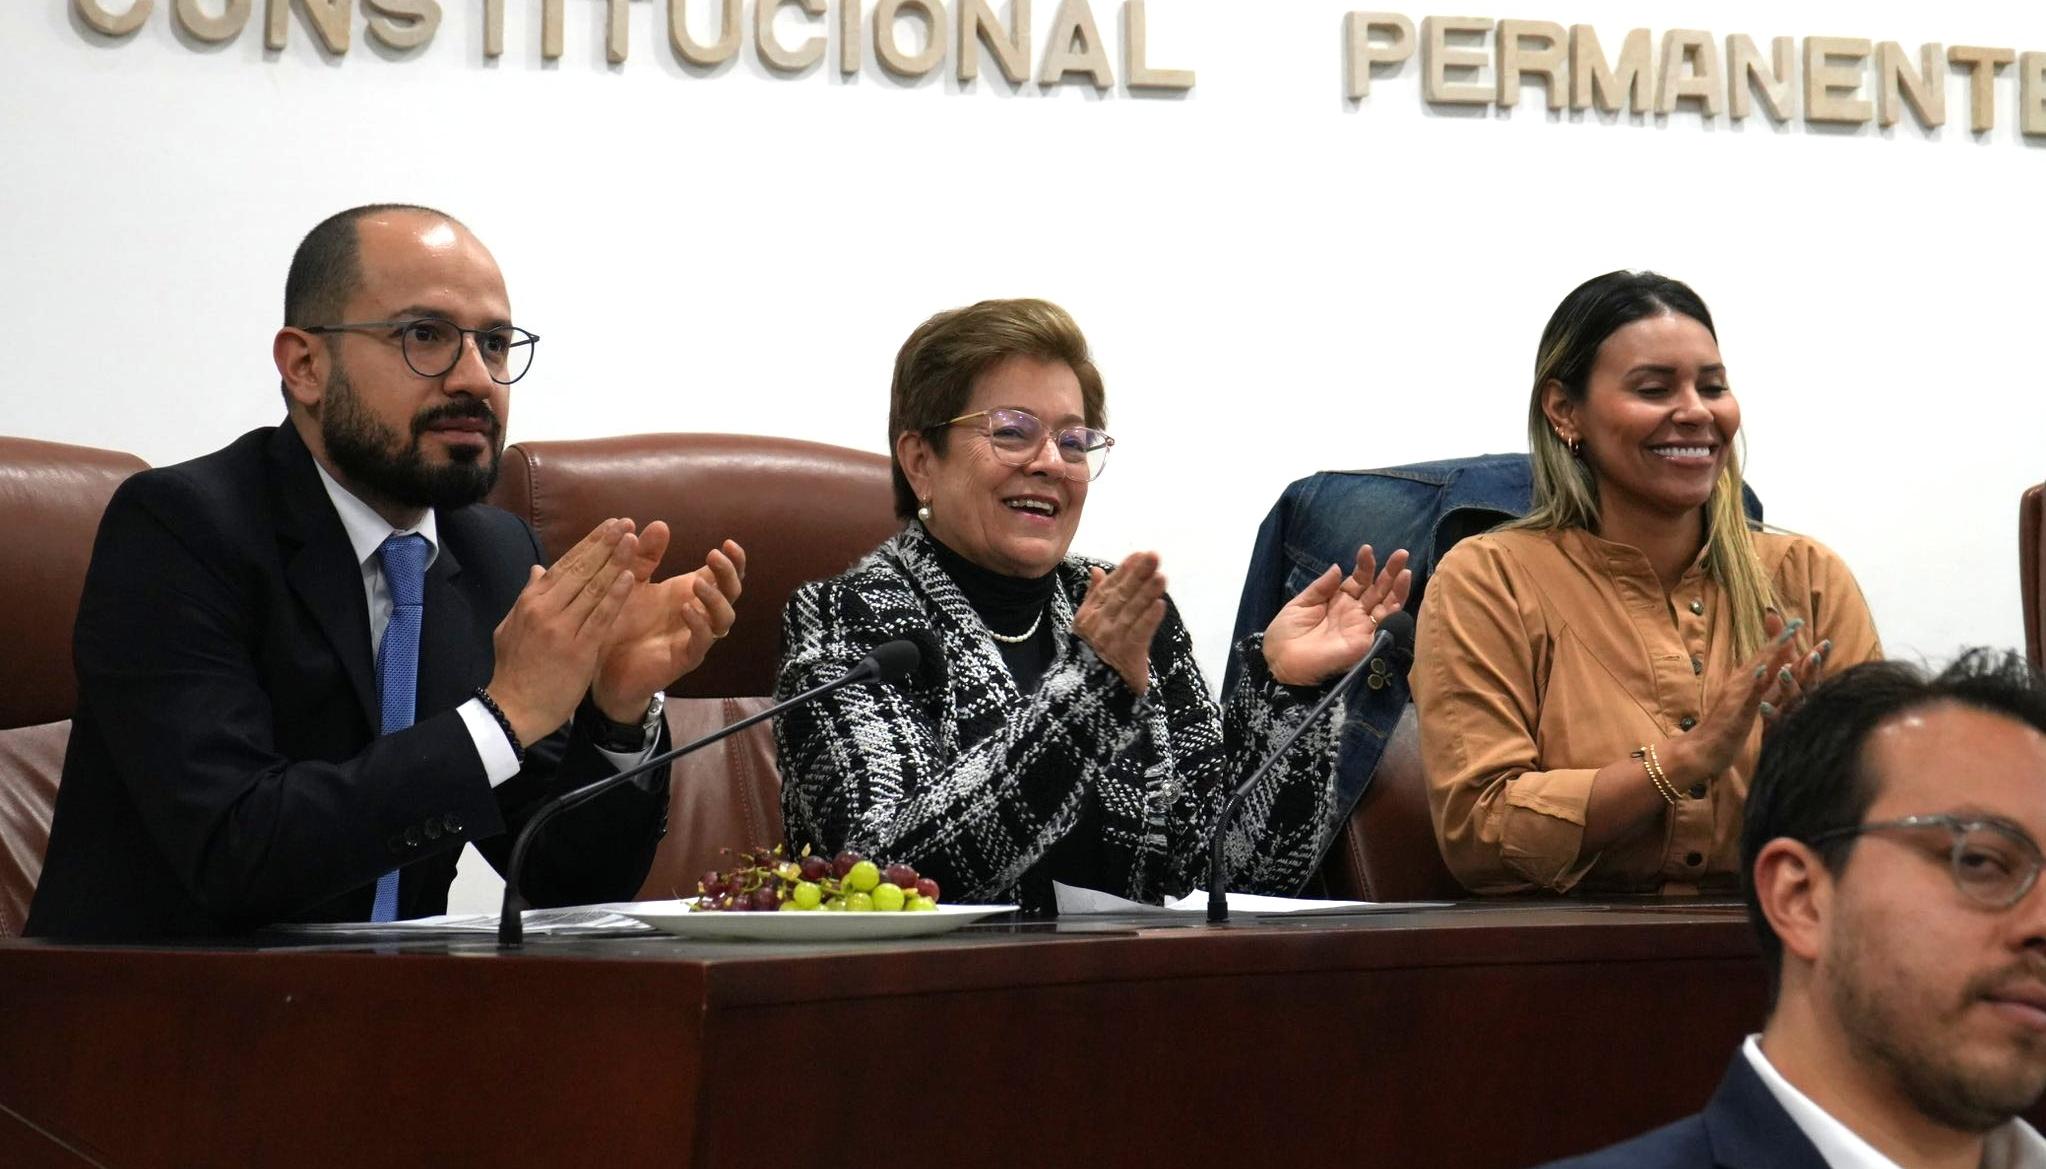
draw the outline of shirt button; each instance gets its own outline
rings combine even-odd
[[[1694,851],[1687,854],[1685,858],[1686,865],[1690,867],[1696,867],[1702,865],[1704,858],[1702,854]]]
[[[419,826],[413,825],[406,828],[403,833],[403,840],[408,848],[419,848],[423,842],[422,834]]]
[[[1695,675],[1702,674],[1704,667],[1704,663],[1701,657],[1694,655],[1691,659],[1691,666]]]
[[[1679,730],[1687,732],[1697,725],[1696,717],[1686,716],[1679,721]]]
[[[1704,607],[1702,599],[1693,599],[1690,603],[1689,608],[1691,613],[1695,615],[1702,615],[1704,611]]]

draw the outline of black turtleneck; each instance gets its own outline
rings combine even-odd
[[[1054,656],[1055,642],[1049,608],[1056,581],[1056,571],[1034,578],[1018,577],[992,571],[969,560],[932,535],[930,542],[934,555],[986,627],[994,633],[1010,636],[1020,635],[1036,622],[1036,632],[1027,640],[1016,644],[997,639],[995,644],[1022,694],[1033,693]]]

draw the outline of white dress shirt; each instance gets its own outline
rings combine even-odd
[[[1768,1090],[1810,1140],[1831,1169],[1903,1169],[1817,1105],[1775,1070],[1759,1047],[1759,1035],[1749,1035],[1743,1046],[1743,1053]],[[2014,1118],[1986,1135],[1982,1169],[2046,1169],[2046,1140],[2022,1118]]]
[[[414,529],[397,531],[370,506],[349,492],[315,460],[315,468],[339,517],[359,565],[369,611],[373,658],[391,618],[393,604],[376,552],[390,535],[417,533],[427,540],[429,547],[428,569],[437,558],[439,550],[436,515],[428,508],[421,523]],[[504,730],[479,698],[471,698],[456,708],[468,731],[492,788],[517,775],[521,767]],[[599,750],[620,771],[647,758],[658,736],[650,735],[644,749],[633,754]]]

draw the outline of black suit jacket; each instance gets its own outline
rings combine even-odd
[[[1553,1163],[1544,1169],[1828,1169],[1825,1160],[1768,1089],[1742,1052],[1737,1051],[1719,1087],[1703,1112],[1631,1140],[1588,1155]]]
[[[522,773],[493,790],[457,707],[492,675],[492,634],[541,558],[532,530],[513,515],[483,505],[437,512],[440,547],[425,584],[416,725],[380,736],[370,629],[359,564],[304,443],[290,424],[254,431],[200,460],[133,475],[113,496],[99,530],[73,641],[80,691],[45,864],[25,931],[33,935],[112,938],[214,935],[285,921],[367,920],[379,875],[401,864],[400,911],[406,917],[443,912],[461,844],[470,839],[501,869],[517,826],[546,797],[611,772],[607,759],[565,730],[530,748]],[[536,906],[631,898],[645,875],[666,822],[666,777],[643,788],[632,783],[554,821],[535,845],[522,886]]]

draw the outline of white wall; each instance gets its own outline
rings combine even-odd
[[[1616,267],[1653,267],[1690,281],[1713,306],[1746,421],[1750,475],[1777,523],[1824,538],[1856,568],[1892,652],[1943,656],[1962,643],[2021,643],[2012,519],[2017,492],[2046,473],[2037,360],[2043,149],[2019,138],[2015,70],[1997,81],[1998,130],[1968,134],[1965,76],[1950,76],[1946,128],[1820,134],[1800,123],[1548,115],[1536,85],[1513,112],[1445,113],[1421,102],[1418,61],[1377,79],[1366,103],[1345,102],[1336,0],[1151,0],[1151,63],[1199,71],[1184,100],[1008,86],[989,66],[971,89],[938,78],[906,86],[876,68],[845,83],[831,63],[794,80],[768,74],[748,52],[708,75],[680,67],[667,49],[663,5],[633,3],[629,60],[606,65],[599,0],[568,0],[567,55],[540,62],[538,0],[511,0],[504,58],[483,62],[481,2],[452,0],[436,41],[406,58],[373,48],[356,17],[354,50],[328,59],[298,17],[282,54],[264,53],[258,15],[236,43],[203,52],[172,33],[167,0],[137,35],[115,43],[81,32],[65,0],[0,4],[0,432],[128,449],[157,464],[195,456],[281,414],[267,353],[291,248],[323,214],[365,200],[425,201],[463,216],[498,253],[522,323],[545,335],[535,373],[516,390],[512,439],[660,430],[760,431],[884,450],[885,392],[894,348],[929,312],[989,295],[1045,295],[1072,309],[1096,347],[1120,444],[1075,547],[1101,556],[1157,548],[1212,674],[1219,675],[1250,536],[1285,482],[1314,470],[1519,448],[1535,339],[1558,298],[1583,278]],[[1634,25],[1770,36],[1819,34],[2046,49],[2046,23],[2023,4],[1573,0],[1543,8],[1442,10],[1596,25],[1610,52]],[[1115,4],[1099,0],[1102,28],[1116,38]]]

